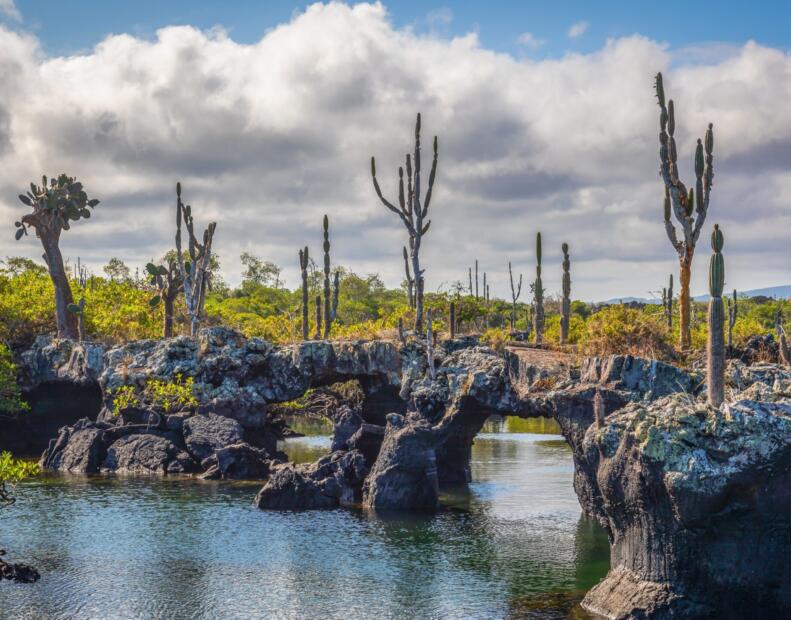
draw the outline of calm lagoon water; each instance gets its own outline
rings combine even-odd
[[[258,486],[244,483],[212,483],[186,479],[43,477],[18,486],[19,503],[0,513],[0,542],[14,560],[32,563],[43,575],[37,585],[0,584],[0,618],[376,618],[586,618],[575,603],[607,572],[609,555],[606,537],[595,523],[582,517],[572,486],[571,452],[549,423],[510,420],[488,423],[473,448],[473,484],[443,493],[444,508],[437,516],[381,519],[346,510],[302,512],[262,512],[251,505]],[[287,440],[285,447],[293,459],[310,461],[328,450],[330,438],[321,436]]]

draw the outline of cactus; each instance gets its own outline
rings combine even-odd
[[[666,106],[662,74],[656,74],[655,89],[660,110],[660,172],[665,186],[664,219],[666,233],[679,258],[680,268],[680,287],[679,302],[680,324],[680,347],[687,350],[691,345],[690,312],[690,290],[691,266],[696,245],[709,208],[710,194],[713,181],[713,125],[709,123],[704,140],[698,139],[694,159],[694,168],[696,177],[695,188],[688,191],[678,175],[676,142],[674,137],[675,125],[673,100],[669,100]],[[671,220],[671,210],[682,227],[683,240],[679,240],[676,229]]]
[[[469,284],[469,294],[471,298],[473,295],[472,273],[472,268],[470,267],[468,268]]]
[[[724,372],[725,360],[724,337],[724,316],[722,295],[724,284],[725,270],[722,252],[724,241],[721,230],[715,224],[711,239],[713,253],[710,260],[709,275],[709,288],[710,296],[708,316],[707,373],[707,389],[708,403],[713,407],[718,408],[724,400]]]
[[[375,158],[371,157],[371,171],[374,188],[378,197],[385,207],[398,215],[406,228],[409,236],[413,277],[415,281],[415,331],[423,333],[423,307],[424,271],[420,266],[419,254],[423,238],[429,230],[430,220],[424,223],[430,204],[436,173],[438,154],[438,141],[435,135],[433,142],[433,160],[428,182],[428,186],[425,198],[421,205],[421,169],[420,142],[421,116],[418,112],[415,129],[414,164],[414,177],[412,167],[413,161],[408,153],[406,157],[407,189],[405,194],[404,181],[404,169],[399,167],[399,194],[398,198],[399,206],[397,207],[383,197],[376,175]]]
[[[316,329],[314,337],[315,340],[320,340],[322,332],[321,330],[322,326],[322,309],[321,296],[317,295],[315,298],[315,315]]]
[[[428,373],[431,380],[436,379],[436,371],[434,361],[434,345],[432,319],[432,312],[430,308],[427,311],[426,324],[426,351],[428,367]]]
[[[479,298],[479,276],[478,261],[476,258],[475,263],[475,297],[477,301]]]
[[[181,199],[181,185],[179,181],[176,188],[177,198],[176,220],[177,228],[175,240],[176,246],[176,258],[178,262],[179,271],[183,284],[187,313],[190,320],[190,334],[196,337],[200,324],[210,275],[209,271],[212,241],[216,226],[216,222],[210,222],[202,237],[202,243],[198,241],[194,229],[194,221],[190,205],[184,205]],[[188,236],[188,261],[182,251],[182,219]]]
[[[562,245],[563,258],[562,265],[563,272],[562,279],[562,298],[560,328],[560,344],[566,344],[568,339],[570,320],[570,309],[571,305],[570,296],[570,267],[569,246],[565,241]]]
[[[738,313],[737,291],[734,288],[732,296],[732,300],[728,305],[728,351],[733,352],[733,331]]]
[[[780,360],[785,366],[791,366],[791,349],[788,342],[783,324],[783,318],[782,313],[779,309],[775,317],[775,326],[777,335]]]
[[[541,234],[539,231],[536,238],[536,257],[537,261],[536,270],[536,278],[534,282],[530,287],[533,292],[534,302],[535,341],[537,345],[543,343],[544,314],[543,299],[544,290],[541,277],[541,261],[542,257]]]
[[[673,275],[670,273],[669,280],[669,284],[667,288],[663,288],[662,304],[665,321],[666,321],[668,328],[672,329],[672,318],[673,314],[672,310],[673,300]]]
[[[397,333],[400,344],[405,344],[405,339],[403,323],[403,318],[399,316],[397,323]]]
[[[403,248],[403,257],[407,284],[408,302],[408,307],[413,310],[414,307],[414,290],[415,282],[410,272],[409,256],[405,245]]]
[[[449,310],[449,325],[450,339],[453,340],[456,335],[456,320],[455,303],[450,301]]]
[[[149,283],[156,288],[156,293],[149,301],[150,307],[155,307],[162,303],[164,304],[163,337],[168,338],[173,337],[174,311],[174,305],[178,296],[183,290],[183,282],[176,264],[175,257],[167,259],[167,265],[156,265],[152,262],[146,263],[146,270],[149,276]]]
[[[329,224],[327,215],[325,215],[323,221],[323,227],[324,273],[324,339],[329,339],[331,328],[337,314],[338,299],[339,293],[340,274],[337,270],[334,274],[333,288],[331,293],[330,284],[330,259]]]
[[[85,341],[84,313],[86,303],[84,298],[80,298],[78,305],[73,303],[68,305],[67,310],[77,317],[78,325],[78,338],[80,342]]]
[[[306,245],[304,248],[299,250],[299,256],[302,285],[302,306],[301,310],[302,320],[302,337],[303,341],[308,340],[309,336],[309,327],[308,280],[309,250]]]
[[[512,333],[515,329],[516,321],[517,301],[520,295],[523,281],[522,274],[519,275],[518,284],[515,289],[511,262],[509,261],[508,265],[510,284],[512,296],[511,328]]]
[[[17,241],[29,234],[29,229],[33,228],[44,249],[44,257],[54,289],[57,334],[59,338],[79,338],[78,316],[68,310],[69,305],[74,303],[71,289],[59,245],[60,238],[62,231],[70,229],[73,222],[90,218],[92,209],[100,202],[95,199],[89,199],[81,183],[74,178],[61,173],[57,178],[50,179],[49,184],[46,176],[42,176],[42,187],[31,183],[29,191],[19,195],[20,201],[34,210],[14,222],[16,229],[15,237]]]
[[[599,429],[603,428],[605,415],[605,411],[604,400],[600,388],[596,386],[596,388],[593,400],[593,415],[596,428]]]

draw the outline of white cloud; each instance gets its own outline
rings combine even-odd
[[[530,32],[525,32],[518,36],[517,40],[519,44],[530,48],[535,49],[539,48],[544,45],[546,41],[538,38]]]
[[[17,21],[21,21],[22,17],[15,3],[15,0],[0,0],[0,17],[4,16],[12,19]]]
[[[568,31],[568,37],[572,38],[576,38],[582,36],[587,30],[590,24],[586,21],[578,21],[571,25]]]
[[[137,265],[173,246],[174,181],[181,180],[200,226],[213,217],[218,223],[215,243],[228,281],[239,280],[238,254],[246,250],[281,264],[292,287],[298,283],[297,249],[306,244],[319,252],[322,214],[330,214],[333,261],[362,273],[379,271],[390,285],[400,283],[405,232],[397,218],[377,201],[371,185],[368,159],[375,154],[382,191],[395,198],[397,168],[412,145],[414,113],[422,111],[425,148],[435,132],[439,137],[439,167],[431,210],[433,224],[422,248],[429,290],[465,277],[475,257],[489,274],[493,293],[508,296],[507,261],[528,277],[533,273],[535,231],[544,233],[544,283],[551,293],[560,290],[560,243],[570,242],[574,297],[593,299],[639,295],[660,288],[678,265],[661,223],[662,188],[658,175],[658,111],[652,91],[653,73],[666,70],[666,91],[675,98],[681,174],[689,183],[695,139],[711,120],[715,123],[715,182],[706,234],[715,221],[725,230],[728,287],[743,289],[791,282],[788,248],[791,193],[791,85],[791,56],[751,43],[717,64],[677,65],[664,45],[639,36],[613,40],[596,52],[540,61],[519,59],[482,48],[474,34],[449,40],[392,28],[381,5],[314,5],[251,45],[240,44],[220,31],[205,33],[189,27],[164,28],[152,42],[128,35],[111,36],[83,56],[45,57],[34,37],[0,29],[0,223],[0,256],[20,253],[37,259],[42,254],[33,237],[14,243],[12,221],[26,208],[15,198],[32,179],[65,171],[82,179],[91,194],[102,200],[93,218],[62,235],[63,254],[89,262],[97,272],[111,255]],[[708,244],[701,243],[693,271],[693,290],[705,291]]]

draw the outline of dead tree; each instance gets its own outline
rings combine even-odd
[[[512,333],[515,329],[517,308],[517,301],[521,293],[521,291],[523,280],[522,273],[519,276],[518,284],[515,289],[511,263],[510,260],[508,264],[510,284],[512,296],[511,328]]]
[[[438,143],[436,135],[433,141],[433,160],[428,182],[428,186],[425,198],[421,204],[421,172],[420,143],[421,116],[418,112],[415,129],[414,172],[412,167],[413,161],[409,154],[406,155],[407,189],[404,185],[404,169],[399,166],[398,208],[383,197],[376,175],[375,158],[371,157],[371,171],[374,188],[377,195],[385,207],[398,215],[404,224],[408,232],[413,277],[415,281],[415,331],[423,333],[423,305],[424,271],[420,266],[419,254],[423,237],[429,230],[430,220],[423,222],[427,216],[433,189],[436,173],[438,150]]]
[[[181,199],[181,186],[180,181],[177,185],[177,230],[175,240],[177,257],[180,275],[183,282],[183,288],[187,313],[190,321],[190,334],[196,337],[200,324],[210,275],[209,270],[211,251],[211,246],[216,226],[216,222],[210,222],[202,237],[202,243],[199,242],[194,230],[194,222],[190,205],[184,205]],[[188,235],[188,245],[186,258],[182,250],[182,219]]]

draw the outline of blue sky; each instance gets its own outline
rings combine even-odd
[[[538,59],[560,56],[567,52],[587,53],[599,49],[607,39],[627,36],[637,33],[677,48],[702,44],[741,45],[751,39],[765,46],[787,49],[791,44],[791,3],[776,1],[685,2],[677,0],[658,2],[523,1],[445,2],[434,4],[410,0],[384,3],[396,27],[412,26],[418,33],[434,32],[444,37],[475,32],[485,48]],[[133,1],[107,0],[17,0],[16,5],[26,27],[35,33],[49,54],[67,55],[88,50],[109,34],[129,33],[142,38],[152,38],[157,29],[165,26],[187,24],[203,29],[222,25],[236,42],[249,43],[257,42],[269,28],[288,21],[295,11],[301,11],[310,3],[273,1],[137,0]],[[585,24],[577,29],[580,34],[570,38],[569,31],[573,24]],[[20,27],[13,19],[5,19],[8,25]]]

